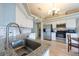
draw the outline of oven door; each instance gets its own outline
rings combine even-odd
[[[56,37],[65,38],[66,38],[66,31],[57,31],[56,33]]]

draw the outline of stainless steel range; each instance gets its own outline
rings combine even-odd
[[[66,31],[57,31],[56,33],[56,37],[65,38],[66,38]]]
[[[57,28],[56,37],[65,38],[66,38],[66,24],[57,24],[56,27]]]

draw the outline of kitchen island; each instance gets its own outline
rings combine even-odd
[[[36,49],[27,55],[25,56],[45,56],[46,54],[46,56],[49,55],[49,52],[48,52],[50,45],[49,41],[37,39],[35,40],[31,40],[37,42],[41,44],[41,46],[40,46]],[[3,47],[3,50],[0,50],[0,56],[18,56],[16,52],[15,52],[13,48],[8,49],[10,50],[5,50]],[[30,39],[29,38],[29,40],[30,40]],[[3,46],[4,46],[4,45],[3,44]],[[47,54],[46,53],[47,51]]]

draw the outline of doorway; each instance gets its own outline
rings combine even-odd
[[[41,22],[37,23],[37,39],[41,39],[41,23],[39,23]]]

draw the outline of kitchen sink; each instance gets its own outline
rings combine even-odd
[[[24,44],[19,46],[20,47],[13,48],[17,55],[20,56],[25,56],[32,52],[36,49],[41,46],[41,44],[37,42],[27,39],[24,39]],[[21,43],[22,43],[22,42],[21,41]]]

